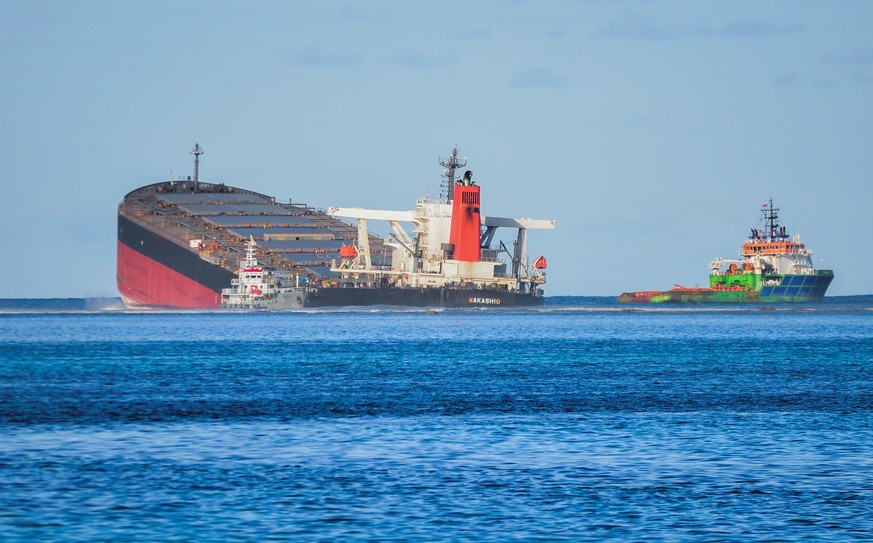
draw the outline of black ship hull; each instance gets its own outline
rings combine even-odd
[[[323,288],[310,290],[303,299],[302,307],[371,306],[379,305],[394,306],[425,307],[497,307],[538,306],[545,302],[541,294],[523,294],[503,290],[471,289],[443,287],[441,288]]]

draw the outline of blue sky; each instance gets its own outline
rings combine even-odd
[[[782,210],[783,223],[813,248],[816,265],[836,270],[830,295],[872,294],[873,244],[873,2],[676,2],[664,1],[322,2],[0,1],[0,124],[0,173],[2,177],[0,297],[115,296],[116,210],[124,194],[140,186],[192,173],[190,150],[197,141],[205,148],[200,176],[323,208],[334,205],[410,210],[419,196],[438,193],[441,169],[436,163],[457,143],[481,186],[484,214],[557,219],[558,230],[531,233],[531,251],[549,260],[547,295],[616,295],[624,291],[706,283],[710,259],[735,256],[749,229],[758,224],[761,205],[771,197]]]

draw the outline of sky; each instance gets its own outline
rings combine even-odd
[[[873,31],[873,1],[746,1],[572,0],[312,2],[266,1],[0,1],[0,177],[2,181],[0,298],[115,296],[117,206],[128,192],[144,185],[193,174],[191,149],[198,142],[206,152],[200,160],[200,180],[227,183],[324,209],[333,206],[407,210],[423,195],[438,196],[442,170],[438,163],[456,143],[482,189],[482,214],[557,220],[557,229],[529,233],[529,254],[548,258],[546,295],[616,296],[624,291],[707,284],[709,262],[718,256],[734,258],[769,198],[781,209],[782,224],[811,247],[816,266],[836,271],[829,295],[873,294]]]

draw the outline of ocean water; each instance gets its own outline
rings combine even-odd
[[[379,308],[282,313],[128,312],[115,300],[0,300],[0,541],[543,541],[736,542],[873,541],[873,297],[862,296],[794,306],[627,307],[605,298],[549,298],[543,309],[433,310]]]

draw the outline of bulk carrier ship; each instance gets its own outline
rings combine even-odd
[[[194,147],[194,177],[142,186],[126,195],[118,209],[118,288],[126,306],[142,308],[194,309],[234,308],[247,309],[285,309],[337,306],[384,305],[461,307],[527,306],[543,304],[546,261],[543,256],[530,261],[527,252],[527,232],[531,229],[554,229],[556,221],[486,216],[480,211],[480,189],[469,171],[456,180],[457,169],[465,167],[456,145],[448,159],[439,161],[443,169],[443,190],[439,199],[420,199],[413,210],[395,211],[332,207],[325,212],[302,203],[280,202],[273,197],[247,189],[199,180],[200,145]],[[368,221],[387,221],[393,232],[386,240],[369,233]],[[499,228],[514,229],[512,251],[496,235]],[[402,224],[412,224],[411,233]]]
[[[814,269],[810,251],[801,240],[799,235],[791,237],[778,221],[779,211],[771,200],[762,207],[763,229],[753,228],[747,241],[741,246],[740,259],[717,258],[710,263],[709,288],[688,288],[676,285],[670,290],[625,292],[618,297],[618,301],[624,303],[661,303],[670,302],[703,303],[711,302],[718,303],[756,302],[761,303],[784,302],[814,302],[821,301],[834,277],[833,270]]]

